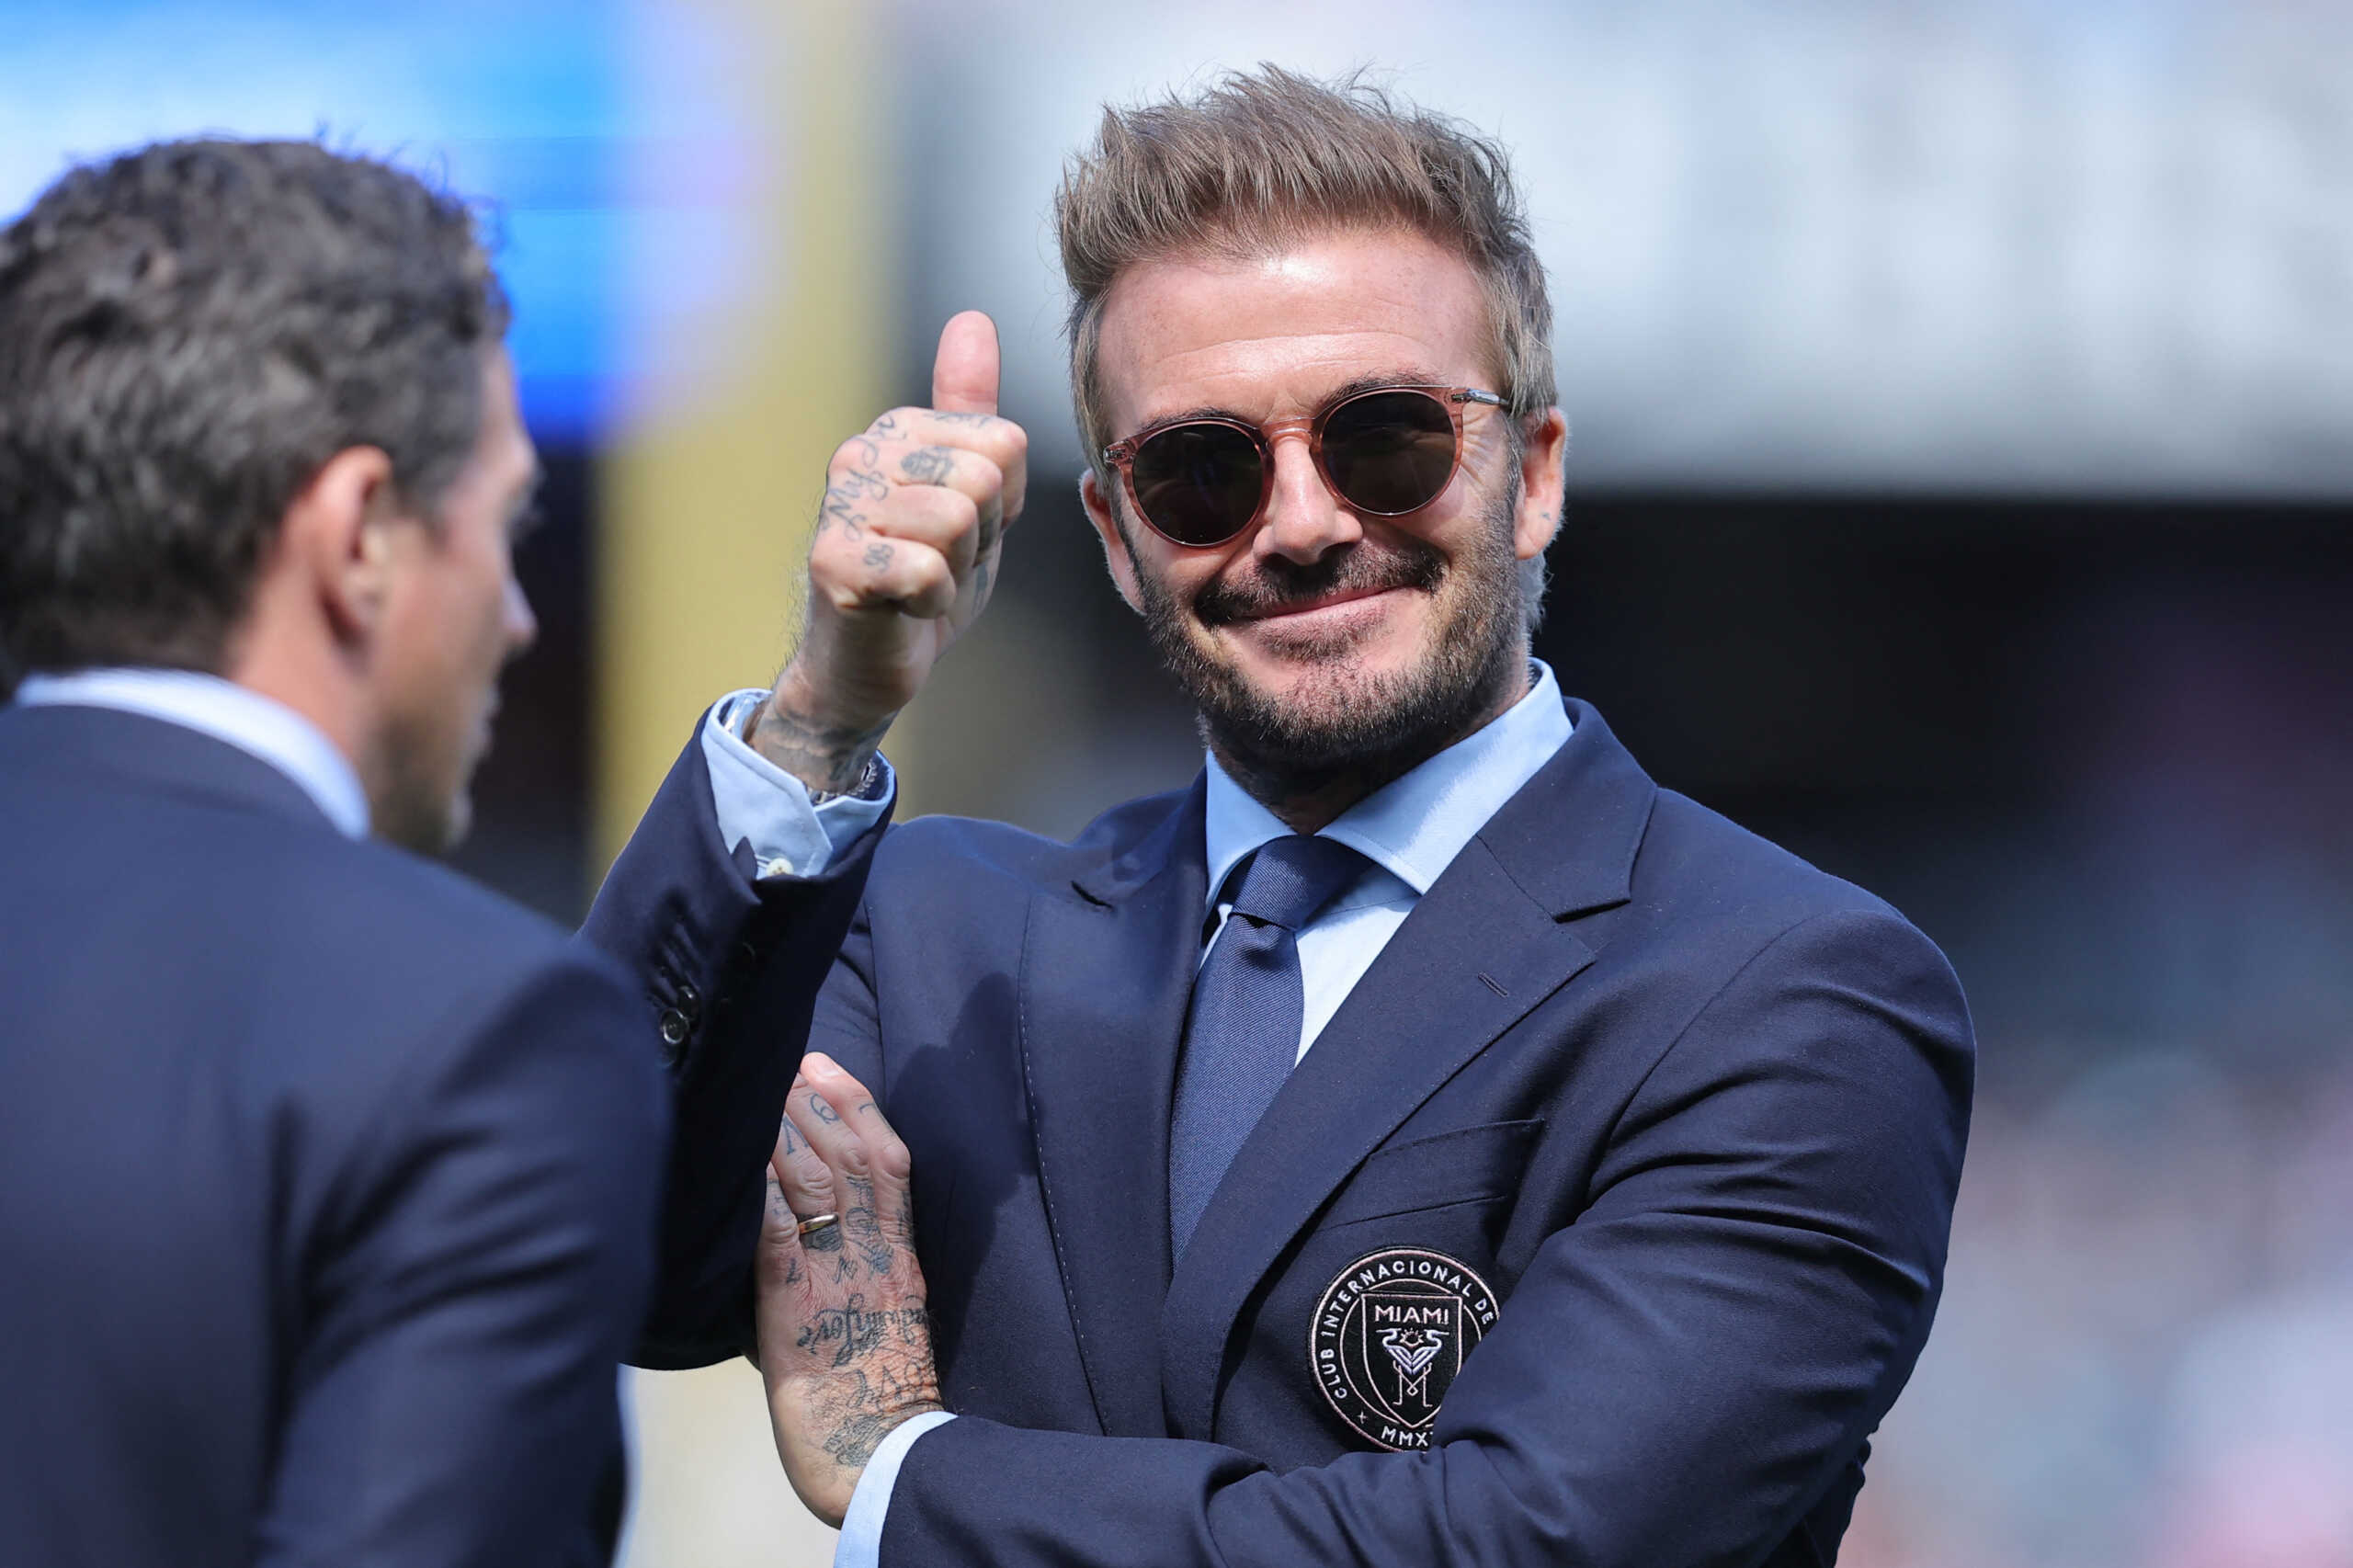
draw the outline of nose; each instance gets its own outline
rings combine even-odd
[[[519,583],[510,571],[505,584],[503,616],[508,658],[519,655],[535,642],[538,631],[536,617]]]
[[[1358,541],[1363,536],[1362,526],[1330,490],[1313,461],[1305,432],[1285,432],[1273,438],[1274,482],[1265,517],[1253,542],[1254,551],[1261,556],[1280,555],[1305,565],[1336,548]]]

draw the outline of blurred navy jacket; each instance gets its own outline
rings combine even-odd
[[[0,710],[0,1562],[53,1568],[287,1564],[586,1564],[608,1560],[621,1497],[616,1363],[670,1336],[710,1335],[706,1281],[746,1241],[723,1176],[752,1161],[750,1201],[789,1081],[767,1040],[745,1062],[705,1049],[705,1019],[722,1007],[722,980],[670,956],[686,944],[661,910],[631,910],[634,929],[662,950],[630,954],[637,974],[459,876],[354,836],[347,793],[286,747],[245,748],[184,724],[97,706]],[[863,850],[815,881],[780,881],[729,905],[774,961],[771,1019],[804,1018],[863,882]],[[755,1126],[767,1095],[766,1137],[673,1152],[676,1190],[696,1195],[691,1213],[662,1215],[668,1108],[712,1121],[711,1096]],[[691,1287],[645,1309],[655,1273]]]
[[[1829,1563],[1847,1523],[1869,1443],[1925,1342],[1938,1293],[1968,1115],[1974,1045],[1959,986],[1936,949],[1888,907],[1651,782],[1589,706],[1570,701],[1571,738],[1455,855],[1337,1008],[1237,1156],[1180,1265],[1168,1258],[1167,1138],[1176,1058],[1208,901],[1203,786],[1118,807],[1067,846],[991,824],[926,818],[888,836],[809,1038],[874,1087],[914,1154],[915,1212],[950,1420],[907,1447],[881,1531],[882,1563],[1200,1568],[1580,1562],[1597,1568]],[[710,833],[690,752],[642,825],[635,869],[686,907],[741,896],[729,861],[685,850]],[[739,1348],[741,1337],[689,1347],[708,1360]]]

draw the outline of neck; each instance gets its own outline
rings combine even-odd
[[[275,619],[254,617],[233,635],[220,674],[234,684],[275,700],[304,717],[320,731],[352,767],[373,807],[380,800],[380,766],[369,739],[361,688],[351,661],[324,635],[290,631]]]
[[[1510,659],[1500,662],[1480,684],[1470,719],[1433,729],[1378,753],[1323,765],[1262,755],[1214,732],[1205,735],[1211,753],[1231,778],[1295,834],[1315,834],[1363,800],[1440,752],[1478,732],[1512,708],[1532,689],[1527,649],[1523,642]]]

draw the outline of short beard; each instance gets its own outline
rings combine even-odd
[[[1300,800],[1349,780],[1360,798],[1461,738],[1497,710],[1524,673],[1527,641],[1523,584],[1511,536],[1518,498],[1516,484],[1489,509],[1474,546],[1451,565],[1432,547],[1410,537],[1392,544],[1359,543],[1304,566],[1278,558],[1245,585],[1211,582],[1187,608],[1148,573],[1136,573],[1146,626],[1164,663],[1196,704],[1203,740],[1243,787],[1262,802]],[[1252,687],[1232,665],[1215,660],[1188,635],[1188,619],[1209,627],[1230,623],[1244,612],[1340,590],[1401,587],[1445,598],[1450,587],[1459,597],[1428,657],[1417,667],[1391,676],[1363,676],[1350,670],[1347,639],[1300,651],[1329,670],[1328,700],[1312,707],[1280,703]]]

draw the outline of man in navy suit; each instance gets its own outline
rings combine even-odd
[[[622,1494],[616,1364],[741,1320],[741,1301],[707,1302],[710,1278],[741,1278],[793,1055],[858,896],[885,799],[871,790],[801,811],[801,836],[696,909],[759,942],[761,1036],[712,1041],[704,1025],[731,1003],[725,965],[680,957],[679,911],[607,902],[636,971],[408,852],[438,852],[464,826],[467,778],[487,742],[496,672],[534,631],[508,559],[536,475],[502,342],[506,307],[464,205],[388,166],[301,142],[163,144],[69,174],[0,234],[0,687],[16,687],[0,724],[0,1562],[52,1568],[281,1564],[586,1564],[608,1559]],[[662,1206],[672,1097],[699,1134],[676,1142]]]
[[[1929,1332],[1965,1137],[1974,1047],[1959,986],[1936,949],[1890,908],[1652,783],[1591,706],[1565,697],[1529,647],[1563,485],[1544,283],[1499,151],[1449,122],[1271,70],[1108,119],[1058,200],[1090,515],[1116,584],[1199,705],[1209,759],[1191,786],[1114,808],[1068,846],[991,824],[927,818],[887,838],[818,1013],[777,1156],[756,1330],[780,1456],[803,1500],[845,1528],[838,1563],[1267,1568],[1353,1564],[1824,1565],[1835,1558],[1869,1447]],[[647,817],[636,869],[688,908],[733,896],[719,842],[761,835],[750,812],[711,832],[705,790],[682,775]],[[903,411],[840,450],[827,498],[837,525],[880,526],[863,497],[909,463]],[[871,738],[878,711],[851,708],[832,733]],[[840,593],[839,562],[817,556],[813,597]]]

